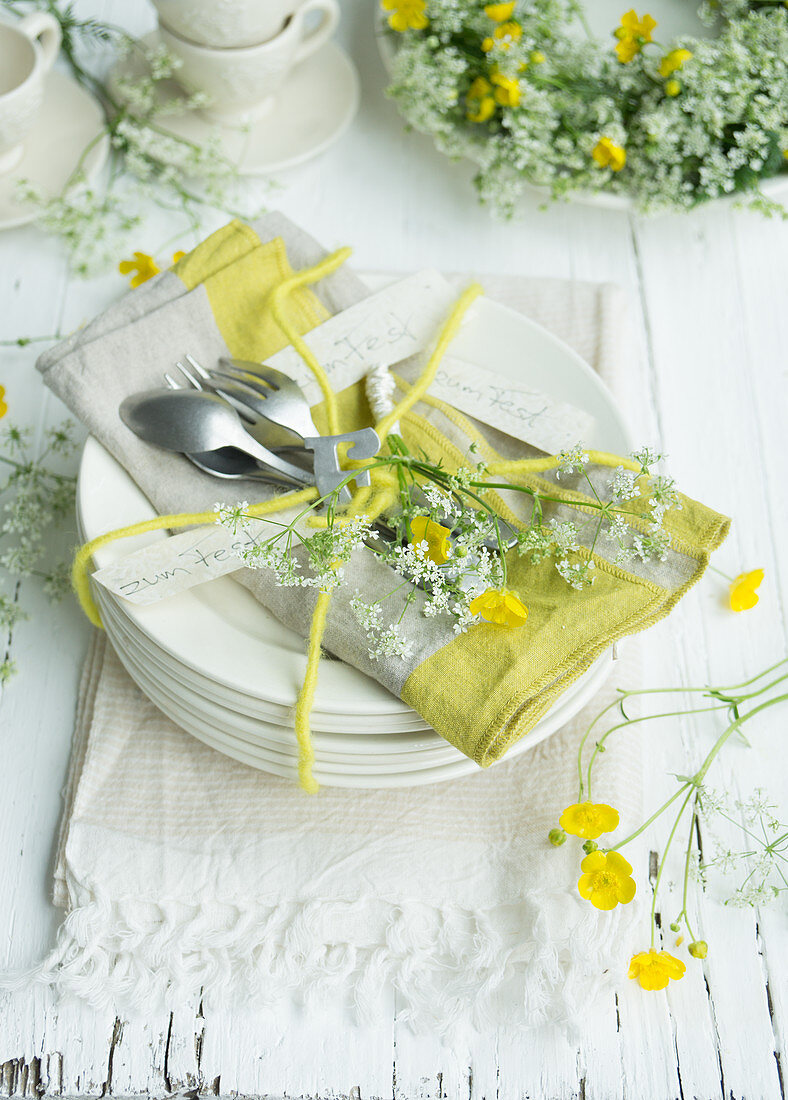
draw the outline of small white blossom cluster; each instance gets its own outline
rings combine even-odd
[[[732,801],[727,794],[704,787],[699,791],[699,806],[707,824],[712,831],[715,817],[720,817],[741,829],[743,847],[734,848],[712,833],[713,857],[698,866],[697,877],[704,883],[708,883],[709,873],[713,870],[724,876],[744,876],[725,903],[737,908],[766,905],[788,889],[788,828],[774,815],[775,805],[761,788],[755,789],[748,798]]]
[[[484,504],[486,465],[482,460],[450,472],[409,455],[401,438],[395,455],[403,481],[397,508],[379,522],[386,538],[364,516],[347,520],[333,516],[325,527],[310,533],[272,519],[257,521],[266,532],[266,521],[276,527],[273,534],[265,538],[251,525],[247,502],[215,505],[217,520],[235,536],[242,529],[246,536],[236,551],[247,566],[272,570],[278,585],[332,590],[344,582],[344,566],[363,543],[389,568],[397,582],[389,593],[365,600],[357,593],[350,606],[366,634],[370,656],[375,660],[410,652],[402,621],[420,590],[419,609],[424,618],[448,617],[455,633],[462,633],[476,620],[470,609],[476,595],[506,587],[506,551],[512,544],[535,564],[551,558],[559,575],[574,589],[581,590],[593,584],[595,568],[593,551],[602,530],[619,543],[622,560],[664,558],[670,540],[662,525],[666,511],[681,504],[670,479],[651,475],[651,467],[661,457],[645,447],[634,456],[641,473],[615,469],[608,485],[610,500],[606,502],[598,495],[588,471],[589,454],[579,445],[560,453],[557,476],[575,475],[587,481],[592,492],[576,503],[587,513],[599,515],[592,546],[583,546],[576,523],[554,516],[545,521],[538,493],[534,497],[534,523],[511,540],[511,528],[504,539],[501,519]],[[399,593],[402,608],[396,623],[386,614],[387,600]],[[641,497],[637,528],[627,523],[626,510],[631,501]]]
[[[528,184],[548,189],[556,200],[574,191],[609,191],[630,196],[645,211],[684,210],[733,191],[749,196],[750,204],[766,213],[785,213],[759,193],[759,182],[786,169],[783,152],[788,146],[788,13],[784,4],[750,0],[699,0],[702,14],[719,32],[707,39],[688,38],[648,46],[623,65],[615,54],[613,33],[608,41],[585,40],[578,18],[583,6],[574,0],[517,0],[511,18],[519,27],[519,35],[485,49],[482,44],[494,28],[482,7],[453,0],[426,0],[427,28],[392,35],[396,48],[390,94],[410,126],[432,135],[438,149],[453,159],[469,158],[478,166],[476,184],[481,200],[502,216],[509,216]],[[499,75],[515,81],[516,95],[502,96],[492,115],[473,122],[468,95],[475,80],[494,82]],[[626,164],[617,172],[594,161],[593,151],[602,138],[626,151]],[[680,47],[692,53],[667,80],[658,69],[667,52]]]
[[[55,463],[68,458],[74,452],[73,423],[67,421],[48,431],[39,454],[32,458],[30,451],[31,431],[10,425],[0,432],[0,632],[6,636],[26,614],[17,599],[17,582],[22,578],[37,577],[43,581],[43,589],[53,599],[61,598],[70,588],[69,561],[51,561],[53,545],[57,540],[59,525],[73,513],[76,478],[53,467]],[[14,672],[14,665],[0,648],[0,685]]]
[[[365,631],[369,655],[372,660],[378,660],[384,657],[394,657],[400,659],[407,659],[413,651],[413,644],[404,637],[398,623],[384,625],[383,620],[383,612],[380,602],[368,603],[362,600],[358,594],[351,601],[351,608],[357,621]]]
[[[588,454],[584,452],[581,445],[577,444],[573,448],[560,451],[558,457],[557,478],[560,480],[561,474],[568,475],[575,473],[582,473],[589,460]]]
[[[681,502],[672,478],[652,473],[652,469],[663,457],[650,447],[643,447],[630,457],[641,467],[638,472],[621,466],[615,469],[607,484],[608,503],[600,502],[600,514],[591,551],[603,532],[619,546],[613,563],[623,566],[637,558],[644,561],[664,560],[670,547],[670,536],[663,524],[669,509],[681,509]],[[573,588],[581,590],[594,582],[594,561],[590,558],[570,559],[569,554],[583,554],[576,524],[552,518],[547,524],[541,522],[541,509],[535,511],[533,525],[518,536],[518,550],[535,564],[552,557],[556,559],[555,569]],[[593,496],[599,496],[587,471],[589,456],[579,444],[558,454],[556,478],[584,475]],[[646,520],[646,531],[641,531],[627,520],[629,514]],[[627,505],[633,500],[643,500],[649,511],[632,511]]]
[[[255,535],[236,548],[237,555],[249,568],[270,569],[274,573],[277,584],[283,587],[307,587],[328,590],[338,587],[344,578],[344,566],[361,543],[377,541],[379,532],[371,528],[365,516],[336,522],[307,536],[296,532],[294,526],[276,523],[276,533],[265,539]],[[235,535],[241,530],[249,531],[254,517],[248,513],[248,502],[242,501],[234,504],[222,503],[215,504],[216,523]],[[264,527],[266,520],[255,520]],[[304,558],[305,570],[300,559]]]

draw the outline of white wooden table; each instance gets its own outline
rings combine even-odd
[[[276,204],[329,246],[352,243],[358,268],[411,271],[419,266],[614,281],[628,288],[642,355],[633,362],[628,402],[638,437],[664,448],[680,486],[736,520],[718,563],[732,573],[762,564],[767,573],[758,609],[737,617],[724,609],[722,583],[711,575],[644,641],[648,682],[654,685],[744,679],[786,653],[788,514],[785,489],[788,453],[788,226],[719,206],[688,217],[644,221],[619,213],[564,204],[541,212],[532,200],[518,224],[496,224],[475,203],[467,169],[446,163],[421,136],[405,134],[393,106],[385,100],[367,0],[345,0],[341,38],[359,65],[364,92],[361,113],[344,141],[316,161],[282,176]],[[788,1031],[788,924],[784,907],[761,912],[726,909],[716,896],[706,896],[695,918],[711,947],[708,957],[665,993],[645,994],[631,981],[589,1017],[581,1035],[484,1036],[464,1047],[449,1049],[398,1024],[394,997],[386,1026],[361,1028],[336,1014],[287,1013],[264,1017],[204,1015],[197,1004],[176,1013],[129,1021],[74,1004],[56,1005],[42,992],[21,992],[0,1003],[0,1095],[123,1095],[189,1090],[222,1095],[429,1098],[657,1099],[727,1097],[772,1100],[782,1096]],[[51,946],[60,915],[49,902],[53,848],[69,751],[77,680],[89,632],[72,602],[52,608],[30,583],[21,594],[33,616],[14,630],[9,649],[21,668],[0,702],[0,970],[33,964]],[[60,246],[31,227],[0,235],[0,339],[75,328],[123,290],[116,274],[71,281]],[[737,793],[765,785],[788,817],[786,713],[770,712],[752,734],[752,747],[732,746],[712,782]],[[667,774],[698,763],[713,727],[677,721],[647,738],[649,796],[655,803],[674,781]],[[0,350],[0,373],[15,422],[52,423],[62,416],[34,373],[35,348]],[[140,33],[154,21],[147,5],[80,0],[78,11],[114,18]],[[134,246],[152,252],[172,231],[154,211]]]

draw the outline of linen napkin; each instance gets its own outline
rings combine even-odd
[[[483,766],[495,761],[535,725],[559,695],[617,639],[645,628],[664,615],[703,572],[710,553],[725,536],[729,521],[684,496],[681,512],[670,511],[666,522],[673,540],[664,560],[630,564],[626,570],[613,562],[619,547],[612,538],[594,539],[594,521],[560,505],[549,507],[557,519],[570,515],[578,523],[581,544],[589,549],[595,540],[595,584],[578,594],[558,575],[550,559],[536,566],[512,553],[508,568],[511,586],[530,610],[525,628],[507,631],[486,624],[457,637],[447,616],[423,617],[425,595],[419,589],[408,606],[404,590],[385,600],[384,615],[414,642],[410,655],[372,658],[350,603],[357,591],[373,600],[393,587],[389,568],[367,549],[358,550],[350,566],[356,584],[339,587],[332,599],[324,641],[326,649],[376,679],[420,713],[441,735]],[[39,364],[47,382],[127,469],[160,512],[209,510],[219,495],[216,480],[196,470],[184,457],[163,452],[139,440],[119,421],[118,406],[130,392],[161,385],[164,372],[188,349],[208,363],[224,355],[263,360],[285,342],[268,309],[269,292],[295,268],[311,266],[325,255],[317,243],[276,214],[253,228],[235,222],[214,234],[167,273],[133,293],[68,342],[45,354]],[[498,456],[476,424],[428,396],[403,420],[402,433],[414,452],[422,449],[451,469],[462,463],[471,441],[479,440],[483,459]],[[293,325],[303,332],[366,295],[364,284],[344,269],[311,289],[300,288],[289,301]],[[234,575],[284,622],[307,635],[317,593],[278,586],[271,572],[243,570]],[[339,395],[345,428],[372,422],[361,382]],[[556,497],[578,495],[581,482],[542,475],[529,481]],[[259,499],[260,487],[234,482],[232,499]],[[596,477],[598,495],[608,494],[609,470]],[[420,366],[410,363],[400,371],[411,382]],[[515,518],[502,498],[496,506],[505,516]],[[322,428],[322,408],[314,409],[316,423]],[[635,501],[629,507],[646,509],[645,501]]]
[[[392,986],[397,992],[400,1019],[414,1028],[457,1041],[465,1031],[580,1024],[600,994],[625,977],[640,913],[640,902],[602,914],[580,899],[576,889],[581,853],[576,840],[554,849],[546,838],[563,808],[577,800],[575,761],[579,735],[612,694],[609,687],[575,721],[518,759],[452,783],[389,791],[323,789],[311,799],[291,783],[249,768],[208,748],[173,724],[133,684],[103,635],[97,633],[85,667],[55,875],[54,901],[68,910],[54,950],[32,976],[60,992],[124,1014],[182,1007],[201,998],[206,1007],[275,1008],[286,998],[302,1003],[343,1002],[361,1024],[379,1019]],[[630,736],[606,753],[596,774],[595,796],[617,806],[626,832],[640,814],[640,761],[638,743]],[[630,653],[616,665],[616,683],[636,683],[637,658]]]

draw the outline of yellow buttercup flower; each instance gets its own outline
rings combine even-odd
[[[588,801],[570,806],[564,810],[559,819],[560,826],[567,832],[585,839],[595,839],[604,833],[613,831],[619,825],[619,814],[616,809],[606,804],[594,804]]]
[[[450,529],[432,520],[427,516],[415,516],[410,523],[410,529],[412,544],[417,547],[423,542],[427,542],[427,551],[420,550],[416,551],[437,564],[443,564],[449,559],[451,552]]]
[[[611,139],[602,136],[592,151],[593,160],[601,167],[610,167],[612,171],[617,172],[624,168],[626,161],[626,149],[616,145]]]
[[[679,81],[675,79],[671,79],[666,82],[665,87],[665,93],[671,97],[675,97],[679,95],[681,91],[681,85]]]
[[[515,593],[505,589],[488,589],[472,601],[469,608],[472,615],[481,615],[487,622],[510,627],[520,627],[526,622],[528,615],[528,610]]]
[[[660,990],[666,988],[670,979],[678,980],[682,978],[687,970],[685,964],[666,951],[651,950],[636,954],[632,957],[628,973],[629,978],[636,978],[643,989],[648,990]]]
[[[425,13],[425,0],[381,0],[381,6],[383,10],[391,13],[388,17],[388,22],[392,29],[398,32],[404,32],[410,29],[419,30],[426,28],[429,22]]]
[[[644,44],[652,41],[652,33],[658,24],[649,14],[645,14],[641,20],[633,8],[632,9],[622,16],[619,28],[615,31],[615,35],[619,40],[615,48],[619,61],[626,64],[633,59],[641,50]]]
[[[759,599],[756,589],[762,584],[765,575],[763,569],[756,569],[738,576],[730,585],[729,601],[731,610],[739,612],[753,608],[758,603]]]
[[[671,76],[674,72],[678,71],[683,67],[684,63],[693,57],[693,53],[686,49],[681,48],[672,50],[662,59],[658,68],[659,75],[665,78]]]
[[[509,20],[498,25],[494,30],[491,36],[484,39],[482,43],[482,50],[489,53],[495,46],[503,51],[508,51],[512,45],[518,42],[522,36],[522,27],[515,21]]]
[[[501,73],[495,68],[491,74],[491,81],[494,86],[494,93],[495,100],[499,105],[509,107],[514,107],[518,105],[520,101],[520,87],[519,82],[515,79],[508,77]]]
[[[8,405],[5,399],[5,395],[6,391],[4,386],[0,385],[0,418],[4,417],[8,411]]]
[[[608,852],[594,851],[587,855],[581,862],[582,873],[578,882],[578,890],[581,896],[600,910],[612,910],[619,904],[627,904],[635,897],[636,885],[631,875],[632,867],[625,858],[615,851]]]
[[[161,271],[152,256],[142,252],[134,252],[132,260],[121,261],[118,265],[119,272],[123,275],[136,272],[130,280],[131,287],[135,288],[153,277]]]
[[[467,118],[473,122],[483,122],[490,118],[495,111],[496,105],[495,99],[492,93],[492,85],[483,77],[478,77],[472,82],[466,98]]]
[[[510,0],[510,2],[497,3],[489,4],[484,7],[485,14],[496,23],[500,23],[510,19],[514,10],[515,4],[514,0]]]

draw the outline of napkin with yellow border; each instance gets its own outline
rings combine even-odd
[[[672,542],[663,559],[614,565],[618,546],[612,538],[594,539],[595,519],[560,503],[551,507],[553,518],[572,518],[579,527],[581,554],[594,559],[594,584],[580,593],[567,585],[550,558],[534,565],[528,556],[509,554],[507,583],[529,610],[527,623],[516,630],[482,622],[457,637],[447,616],[423,617],[424,592],[404,607],[405,592],[386,601],[386,614],[413,643],[407,656],[370,657],[365,636],[349,605],[357,591],[374,599],[393,588],[388,567],[367,550],[358,551],[352,565],[354,582],[333,593],[323,641],[324,648],[378,680],[420,713],[440,734],[483,767],[493,763],[530,730],[570,684],[619,638],[643,630],[665,615],[701,575],[711,553],[727,534],[728,520],[684,496],[679,510],[671,509],[665,522]],[[310,238],[275,214],[254,228],[236,222],[213,234],[166,273],[136,290],[73,338],[42,356],[39,364],[46,380],[103,445],[125,466],[161,513],[205,511],[229,491],[178,455],[166,453],[139,440],[119,421],[118,406],[129,393],[161,385],[164,372],[188,350],[208,363],[224,355],[263,361],[287,342],[270,309],[271,291],[294,271],[318,262],[325,254]],[[423,451],[450,470],[466,464],[469,445],[475,441],[484,460],[501,459],[477,423],[427,394],[404,418],[400,430],[412,453]],[[287,298],[288,322],[301,334],[365,296],[365,286],[348,270],[340,269],[312,287],[298,286]],[[315,591],[278,587],[269,570],[237,572],[236,577],[285,623],[308,635],[316,597]],[[342,431],[374,423],[362,380],[338,395]],[[547,471],[523,481],[566,500],[590,500],[581,480]],[[609,499],[610,469],[590,467],[590,475],[600,499]],[[408,362],[397,368],[401,393],[417,378],[422,364]],[[233,499],[261,499],[259,484],[233,482]],[[499,494],[488,495],[504,518],[519,518]],[[312,410],[319,429],[326,431],[325,407]],[[643,502],[643,531],[649,519]]]

